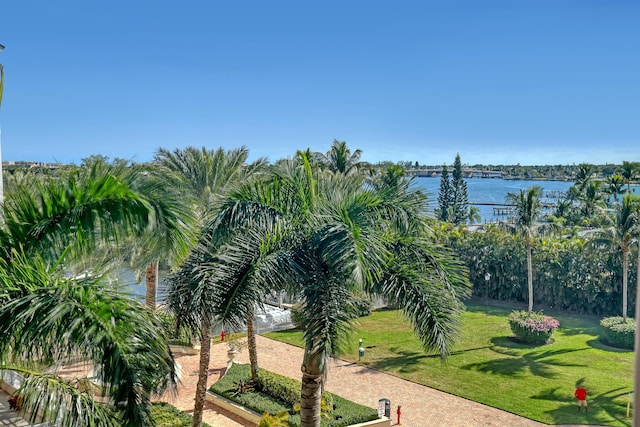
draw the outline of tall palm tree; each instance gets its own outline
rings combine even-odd
[[[514,209],[513,215],[515,220],[512,228],[523,237],[527,253],[527,273],[528,295],[528,311],[530,314],[533,310],[533,276],[532,253],[532,248],[534,237],[540,225],[538,221],[542,210],[542,205],[540,201],[543,189],[539,186],[533,186],[528,189],[522,189],[517,193],[511,192],[507,194],[506,199],[507,204],[513,205]]]
[[[0,360],[6,369],[28,370],[27,380],[20,391],[24,398],[24,408],[34,415],[41,408],[47,420],[62,419],[62,425],[142,425],[149,420],[149,393],[160,392],[175,383],[175,368],[163,331],[158,321],[130,298],[96,282],[95,275],[85,275],[83,280],[64,276],[80,259],[92,273],[99,273],[101,264],[86,265],[90,254],[101,247],[125,241],[132,235],[139,236],[162,219],[155,213],[161,209],[158,201],[136,191],[137,177],[123,165],[107,165],[97,162],[88,167],[81,168],[63,178],[37,181],[28,186],[18,185],[3,205],[4,222],[0,227]],[[77,390],[78,379],[67,381],[55,375],[55,368],[65,364],[74,356],[88,364],[103,384],[104,403],[97,403],[90,392]],[[43,375],[42,366],[54,371]],[[30,362],[37,360],[38,364],[30,366]]]
[[[158,280],[158,259],[173,260],[176,266],[186,253],[187,244],[195,230],[200,230],[208,217],[215,214],[221,200],[245,181],[265,167],[266,159],[260,159],[248,165],[248,150],[244,147],[227,151],[222,148],[211,150],[204,147],[200,149],[191,146],[184,149],[176,149],[172,151],[162,148],[158,149],[153,166],[149,172],[150,182],[164,181],[169,183],[168,188],[181,194],[180,200],[186,201],[192,211],[192,217],[195,221],[189,220],[183,221],[183,236],[168,236],[163,240],[156,234],[151,235],[147,243],[142,245],[145,261],[146,305],[155,310]]]
[[[249,152],[245,147],[226,151],[222,147],[212,151],[205,148],[188,147],[171,152],[162,148],[158,150],[155,160],[160,172],[173,182],[174,188],[181,192],[190,200],[198,232],[204,239],[172,280],[167,298],[169,305],[181,321],[197,329],[201,339],[200,365],[194,410],[194,425],[200,425],[202,417],[210,357],[211,329],[216,319],[208,309],[209,301],[207,295],[189,294],[176,297],[175,292],[181,286],[189,286],[193,280],[187,273],[205,261],[207,254],[215,252],[221,241],[215,239],[209,243],[208,238],[215,234],[216,218],[226,199],[243,184],[247,184],[258,177],[266,166],[266,160],[261,158],[252,163],[247,163]],[[249,346],[250,360],[257,371],[257,356],[255,346]],[[251,325],[254,316],[247,315],[244,320]],[[222,235],[227,235],[227,230],[221,230]],[[147,287],[153,284],[147,279]],[[200,280],[205,279],[197,273]],[[190,300],[183,300],[187,295]],[[153,294],[150,289],[147,294]],[[185,322],[188,317],[191,321]]]
[[[302,292],[305,322],[305,350],[302,368],[301,419],[302,426],[318,426],[320,421],[320,399],[326,373],[326,360],[339,350],[353,318],[353,290],[383,295],[404,310],[427,351],[436,350],[444,357],[456,333],[455,316],[461,308],[458,297],[465,295],[463,270],[431,241],[416,210],[425,199],[403,187],[393,192],[361,190],[348,186],[342,191],[331,191],[320,181],[321,194],[327,194],[326,199],[318,201],[318,216],[313,216],[312,228],[300,248],[296,251],[298,264],[303,267]],[[329,188],[340,188],[333,183]]]
[[[426,198],[422,193],[411,190],[407,180],[400,180],[393,172],[377,181],[365,182],[362,176],[329,173],[313,169],[306,156],[281,162],[272,172],[272,177],[249,190],[239,193],[221,216],[227,225],[216,230],[232,230],[205,263],[195,263],[182,280],[200,290],[191,293],[208,300],[209,320],[215,315],[228,318],[238,309],[242,314],[268,290],[297,286],[304,307],[305,331],[305,353],[302,365],[301,420],[303,427],[320,425],[320,397],[326,372],[326,359],[337,352],[354,317],[355,292],[381,293],[403,308],[426,349],[435,349],[444,357],[457,333],[457,321],[462,305],[459,299],[468,295],[469,289],[464,268],[441,248],[431,242],[422,212],[426,210]],[[261,280],[254,280],[242,274],[244,264],[251,264],[245,271],[259,271]],[[214,233],[214,239],[221,239],[221,233]],[[229,280],[239,276],[244,280]]]
[[[622,316],[625,321],[628,314],[628,283],[629,255],[631,251],[631,246],[634,239],[637,235],[640,219],[637,202],[632,196],[626,195],[622,200],[621,204],[617,205],[613,215],[605,215],[606,225],[595,232],[593,243],[600,248],[603,244],[619,249],[622,255],[622,266],[623,270],[622,275]]]

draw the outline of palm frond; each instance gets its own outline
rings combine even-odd
[[[36,363],[50,367],[62,366],[74,357],[92,364],[103,387],[104,392],[127,425],[138,425],[148,417],[148,396],[153,393],[160,393],[169,387],[175,386],[176,378],[173,358],[168,348],[166,335],[159,321],[148,312],[130,296],[93,282],[90,278],[83,281],[67,279],[54,270],[28,272],[33,279],[42,279],[42,283],[32,283],[28,294],[12,299],[0,307],[0,355],[5,362]],[[13,262],[10,267],[21,264]],[[36,268],[44,266],[41,262]]]

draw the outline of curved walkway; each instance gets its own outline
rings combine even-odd
[[[377,409],[379,398],[388,398],[391,402],[392,425],[397,425],[396,407],[402,405],[401,425],[409,427],[467,427],[471,426],[488,427],[541,427],[546,425],[488,406],[413,383],[400,378],[338,359],[330,361],[328,379],[326,385],[327,390],[361,404]],[[258,335],[257,340],[259,364],[261,368],[297,379],[301,378],[300,367],[303,357],[303,349],[263,337]],[[183,410],[192,411],[198,368],[199,356],[178,356],[177,359],[182,368],[182,382],[177,399],[163,398]],[[249,427],[254,425],[244,421],[213,405],[208,402],[203,419],[214,427]],[[209,384],[214,383],[224,371],[227,359],[225,343],[212,346]],[[236,360],[241,363],[248,363],[248,353],[245,349],[237,355]]]

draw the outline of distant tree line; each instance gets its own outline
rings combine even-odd
[[[584,163],[580,164],[564,165],[519,165],[469,164],[464,164],[462,167],[483,170],[488,170],[504,172],[506,176],[516,179],[541,179],[565,180],[574,181]],[[590,165],[593,178],[603,179],[616,174],[620,170],[621,164],[603,164],[601,165]],[[439,169],[443,165],[424,164],[414,161],[398,161],[397,164],[406,170],[427,169]],[[392,162],[380,162],[374,166],[384,166]],[[446,165],[451,168],[454,165]]]

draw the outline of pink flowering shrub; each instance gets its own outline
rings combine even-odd
[[[517,339],[526,343],[535,344],[545,344],[550,340],[553,333],[559,326],[559,322],[553,317],[543,315],[541,312],[535,312],[529,313],[523,310],[511,312],[509,316],[509,323],[512,331]]]

